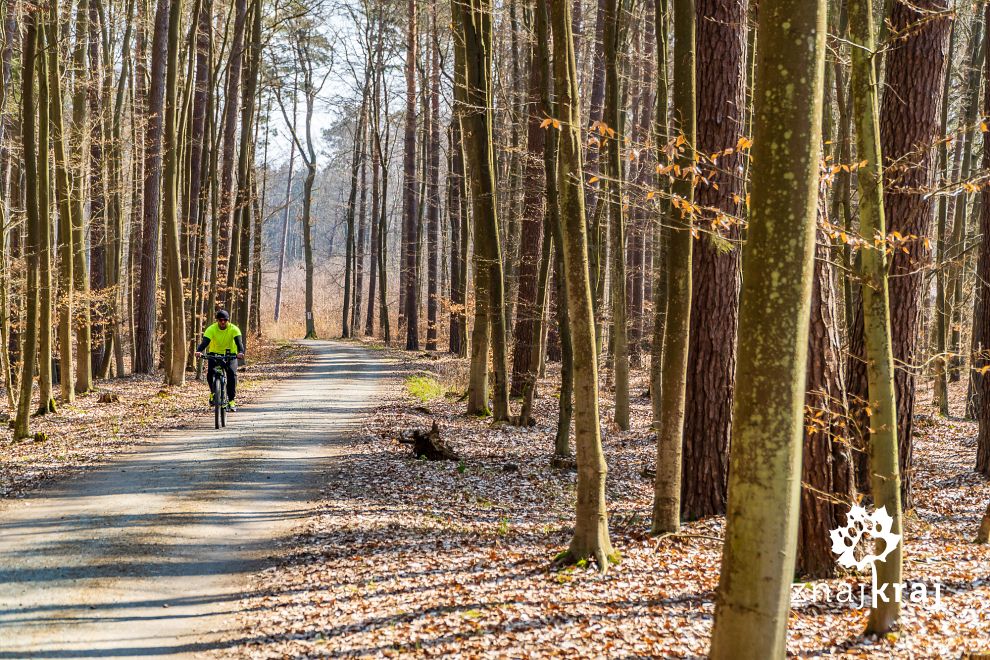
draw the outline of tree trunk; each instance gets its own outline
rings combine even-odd
[[[990,369],[990,306],[986,303],[990,298],[990,244],[984,239],[981,243],[976,269],[977,304],[973,320],[973,343],[974,347],[971,371],[974,385],[976,417],[979,423],[976,471],[985,476],[990,476],[990,379],[985,375]],[[983,186],[979,222],[980,235],[985,237],[990,235],[990,190]],[[990,167],[990,133],[983,133],[983,168]],[[984,91],[984,113],[990,112],[990,85]],[[990,81],[990,57],[985,65],[985,79]],[[990,24],[990,3],[986,8],[988,24]]]
[[[71,210],[73,241],[73,282],[79,301],[90,301],[90,284],[86,253],[86,219],[84,215],[83,194],[84,133],[87,119],[87,92],[89,81],[85,72],[90,70],[86,60],[89,29],[89,0],[80,0],[77,7],[76,22],[76,41],[73,54],[74,88],[72,104],[72,115],[70,148],[74,150],[74,161],[80,164],[77,172],[70,169]],[[91,318],[90,305],[86,302],[76,313],[76,363],[75,384],[76,394],[91,392],[93,385]]]
[[[23,324],[21,358],[20,391],[13,435],[15,440],[24,439],[30,436],[29,423],[37,348],[38,280],[38,252],[40,240],[40,222],[38,199],[38,153],[35,137],[36,124],[35,81],[36,55],[40,39],[37,26],[38,8],[33,8],[24,12],[22,20],[24,31],[22,46],[23,60],[21,70],[21,126],[25,180],[27,238],[25,246],[26,269],[25,290],[25,308],[22,315]]]
[[[905,365],[895,371],[895,380],[902,497],[905,510],[912,507],[911,484],[912,444],[914,416],[916,343],[920,319],[924,270],[930,259],[928,237],[934,209],[934,198],[927,194],[933,183],[934,167],[930,151],[937,137],[940,99],[946,68],[946,49],[951,20],[945,12],[947,0],[925,0],[909,3],[898,0],[893,7],[891,23],[895,32],[908,31],[908,36],[892,43],[886,57],[885,93],[882,101],[880,121],[884,166],[884,204],[891,234],[904,236],[903,244],[895,247],[891,261],[890,294],[891,328],[895,363]]]
[[[760,57],[754,85],[752,187],[748,237],[745,249],[738,332],[747,349],[738,355],[724,550],[710,656],[714,658],[784,658],[787,621],[797,539],[799,483],[811,297],[821,148],[826,20],[826,0],[761,0],[759,10]]]
[[[441,248],[440,243],[440,190],[439,186],[440,168],[440,81],[441,74],[439,33],[435,11],[432,20],[431,77],[429,99],[429,134],[424,137],[428,142],[427,185],[427,257],[428,261],[427,324],[426,351],[436,351],[439,327],[439,260]]]
[[[473,209],[475,248],[475,283],[476,301],[468,400],[468,414],[492,414],[497,422],[509,418],[505,322],[504,285],[498,219],[494,201],[496,195],[495,168],[492,138],[493,122],[491,65],[492,8],[489,0],[471,0],[469,5],[456,11],[459,32],[464,41],[465,88],[462,93],[466,102],[460,113],[461,124]],[[488,410],[488,372],[489,348],[492,349],[494,365],[494,409]]]
[[[51,276],[52,267],[51,246],[50,190],[50,162],[49,151],[50,137],[49,92],[47,74],[47,45],[44,38],[44,30],[38,30],[38,61],[36,65],[39,92],[38,103],[37,197],[39,230],[38,235],[38,355],[39,415],[56,411],[52,391],[52,299]]]
[[[937,204],[936,251],[935,260],[936,298],[934,313],[934,367],[933,404],[944,418],[949,416],[947,340],[949,310],[948,306],[946,269],[947,227],[949,201],[947,195],[940,195]],[[949,39],[949,48],[946,65],[947,69],[943,77],[942,95],[938,135],[944,136],[948,135],[949,113],[951,103],[952,71],[957,33],[954,22]],[[939,189],[948,186],[950,170],[948,144],[946,140],[938,140],[935,178]]]
[[[48,52],[46,57],[49,104],[48,112],[51,128],[54,158],[55,188],[58,216],[59,272],[58,284],[60,292],[58,331],[59,343],[60,388],[62,403],[72,403],[75,398],[75,380],[73,370],[72,330],[74,309],[73,261],[75,251],[73,241],[73,220],[71,212],[69,178],[64,136],[63,103],[60,83],[61,71],[58,46],[48,46],[58,44],[58,18],[54,7],[50,7],[46,13],[44,29]]]
[[[546,175],[544,157],[549,127],[542,126],[545,117],[551,116],[550,109],[543,106],[549,63],[540,59],[540,49],[546,49],[538,33],[532,45],[525,118],[527,122],[527,143],[522,175],[526,182],[521,223],[516,313],[513,328],[514,352],[510,395],[514,397],[523,395],[525,388],[536,381],[538,365],[534,363],[533,345],[539,343],[537,329],[540,324],[538,305],[538,277],[545,219]],[[538,4],[544,0],[536,0],[534,12],[538,14],[547,11]]]
[[[160,228],[159,205],[162,186],[162,161],[163,120],[166,80],[167,38],[169,15],[167,2],[158,2],[154,22],[147,128],[145,140],[145,157],[143,219],[143,239],[141,251],[141,267],[136,326],[137,358],[134,369],[138,373],[150,373],[155,369],[154,356],[158,277],[159,240]]]
[[[416,0],[407,0],[407,11],[406,92],[406,103],[403,174],[403,213],[404,257],[401,269],[401,286],[404,292],[403,313],[406,325],[406,350],[419,350],[418,315],[418,284],[417,271],[418,255],[417,222],[419,205],[416,174],[416,79],[417,49],[417,11]]]
[[[733,149],[710,166],[716,173],[698,185],[695,193],[698,206],[703,209],[700,221],[703,227],[715,229],[702,235],[692,256],[692,297],[684,435],[682,517],[691,520],[725,512],[736,351],[736,330],[740,288],[739,227],[743,180],[738,174],[744,162],[737,144],[744,133],[746,94],[746,70],[747,0],[698,0],[697,12],[698,94],[698,150],[703,154],[714,154]],[[729,228],[720,228],[719,215],[728,218]]]
[[[660,386],[652,391],[654,414],[653,426],[657,435],[658,452],[653,509],[652,534],[661,534],[679,531],[682,466],[682,451],[692,296],[692,272],[694,193],[692,174],[695,161],[696,115],[695,73],[696,69],[695,42],[696,23],[695,0],[674,0],[674,32],[673,99],[675,111],[674,129],[678,131],[676,160],[682,174],[675,177],[672,186],[674,205],[671,229],[666,250],[667,286]]]
[[[623,163],[621,147],[626,138],[623,121],[620,116],[621,92],[618,63],[620,42],[626,34],[624,14],[628,11],[627,3],[620,0],[606,0],[606,15],[604,35],[606,82],[602,125],[606,128],[605,138],[608,177],[607,192],[609,219],[611,304],[612,320],[612,346],[615,394],[615,422],[620,430],[629,430],[629,368],[627,302],[625,293],[626,277],[625,249],[626,235],[623,189]]]
[[[231,227],[234,208],[232,203],[234,199],[233,186],[234,166],[236,155],[237,116],[240,102],[240,86],[244,49],[243,45],[247,14],[247,0],[233,0],[234,20],[231,37],[230,56],[228,64],[224,103],[222,150],[222,160],[219,187],[220,194],[218,224],[218,258],[215,288],[219,298],[229,305],[228,292],[219,288],[230,280],[228,269],[231,250]],[[251,134],[242,135],[242,141],[246,141]]]
[[[166,383],[175,386],[184,385],[186,358],[186,342],[184,308],[184,291],[181,267],[179,236],[178,179],[180,137],[178,123],[178,88],[179,62],[178,53],[181,13],[181,3],[170,0],[159,0],[159,12],[166,12],[167,19],[166,72],[165,96],[167,100],[163,138],[164,155],[163,196],[163,226],[167,296],[166,319],[169,342],[169,353],[165,358]]]
[[[845,388],[841,366],[841,348],[830,240],[824,224],[819,221],[816,241],[814,273],[812,288],[807,367],[802,470],[801,509],[797,555],[797,574],[818,579],[836,577],[836,564],[832,549],[830,530],[846,525],[845,514],[852,502],[853,474],[847,438]],[[822,190],[819,213],[824,213],[825,196]]]
[[[569,2],[551,2],[551,21],[553,33],[553,66],[558,116],[561,123],[557,179],[562,240],[561,245],[569,324],[562,332],[570,332],[573,348],[575,431],[578,470],[576,519],[573,536],[567,551],[559,558],[559,562],[576,562],[593,559],[602,573],[616,561],[609,538],[605,495],[606,465],[602,449],[599,411],[597,353],[590,275],[588,267],[588,245],[583,186],[579,96],[572,32],[571,7]]]
[[[860,265],[864,351],[869,392],[862,398],[869,403],[869,447],[871,487],[876,508],[884,507],[893,520],[890,532],[901,534],[901,490],[898,454],[898,428],[890,306],[888,291],[888,268],[885,243],[880,250],[871,245],[860,250]],[[850,0],[849,7],[852,68],[850,89],[853,100],[853,114],[856,123],[857,157],[866,164],[857,171],[860,206],[860,231],[863,236],[886,236],[885,201],[882,164],[885,158],[882,148],[877,92],[878,85],[874,59],[874,29],[869,0]],[[867,630],[881,635],[896,626],[901,605],[892,599],[871,611]],[[901,546],[875,567],[877,584],[895,584],[901,581]]]

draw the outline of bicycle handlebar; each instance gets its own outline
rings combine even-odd
[[[219,359],[222,360],[227,361],[238,358],[236,353],[228,353],[230,352],[224,354],[208,352],[203,352],[200,359],[207,358]]]

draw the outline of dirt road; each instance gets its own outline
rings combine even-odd
[[[262,566],[272,547],[312,514],[327,465],[343,452],[361,416],[371,409],[379,380],[390,368],[378,354],[353,345],[312,341],[312,366],[229,418],[226,430],[214,431],[212,413],[204,406],[202,419],[189,429],[169,433],[80,476],[42,486],[30,497],[0,504],[0,658],[112,658],[191,657],[219,646],[222,632],[236,612],[250,574]]]

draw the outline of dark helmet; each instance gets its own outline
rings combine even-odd
[[[217,311],[216,316],[216,320],[229,320],[230,316],[226,310],[222,310]]]

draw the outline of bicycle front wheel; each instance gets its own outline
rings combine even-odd
[[[223,384],[218,377],[214,382],[214,386],[213,399],[215,415],[215,429],[220,429],[223,424],[223,411],[224,407],[223,402]]]

